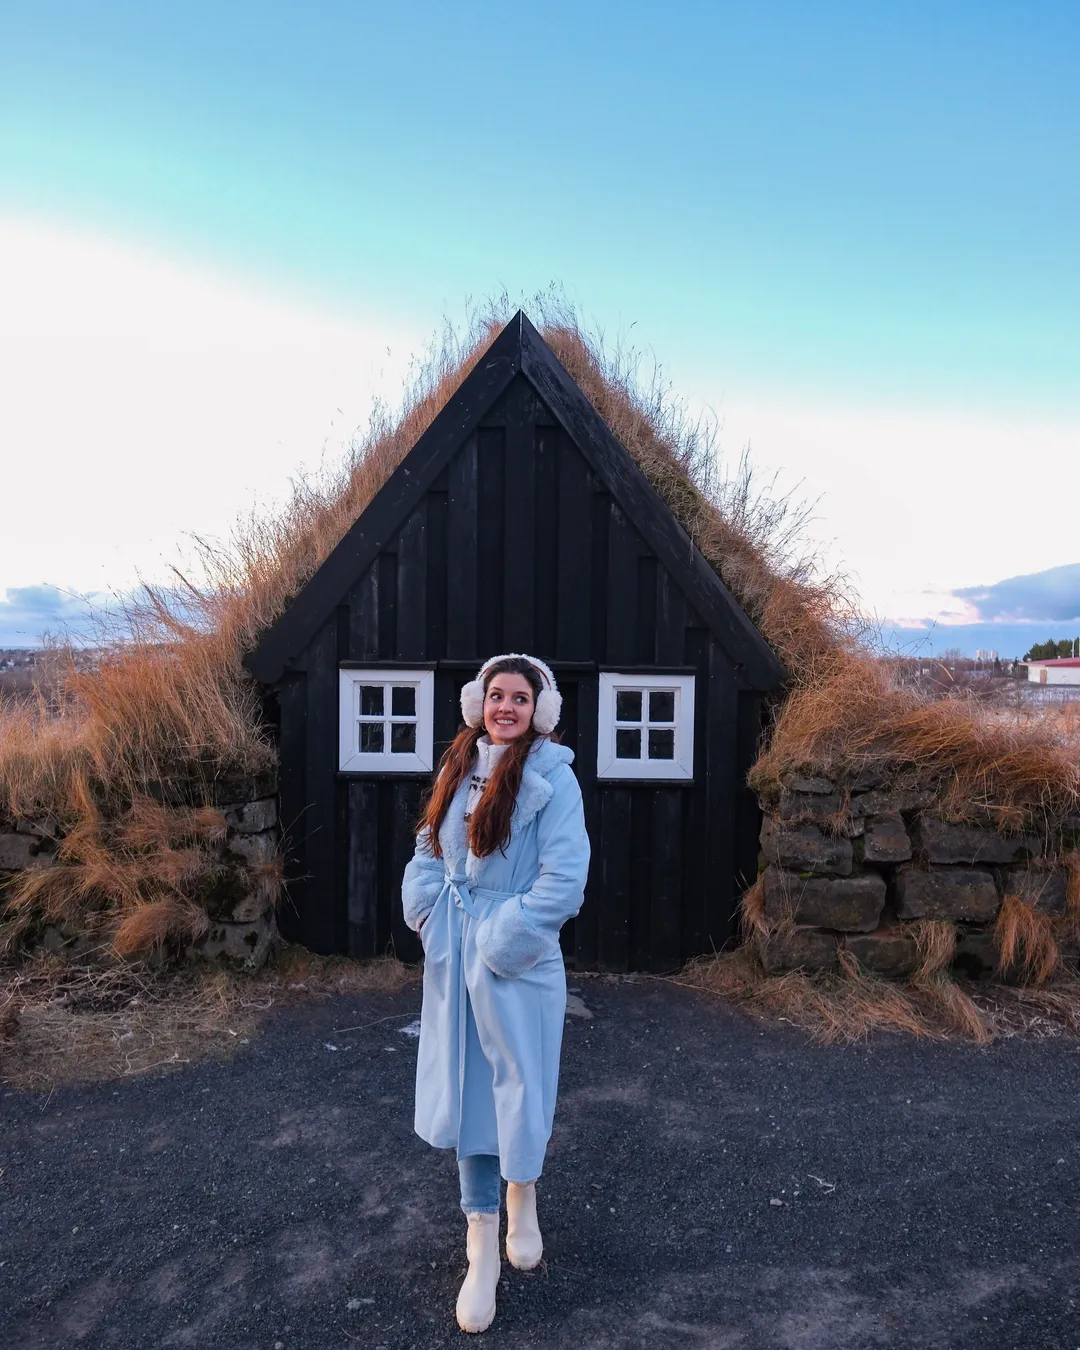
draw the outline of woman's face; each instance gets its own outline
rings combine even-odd
[[[492,743],[499,745],[508,744],[523,734],[531,724],[534,708],[534,697],[532,688],[525,676],[515,673],[501,673],[493,676],[487,688],[484,703],[484,725]]]

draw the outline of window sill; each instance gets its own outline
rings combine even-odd
[[[643,787],[692,788],[698,785],[694,778],[658,778],[598,776],[594,779],[598,787]]]
[[[370,781],[431,779],[434,770],[420,770],[396,769],[390,770],[368,769],[346,770],[339,769],[335,773],[336,778],[343,781],[358,780]]]

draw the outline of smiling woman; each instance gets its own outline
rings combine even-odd
[[[467,1215],[469,1271],[458,1298],[457,1321],[464,1331],[482,1332],[494,1318],[499,1269],[500,1172],[507,1180],[507,1258],[517,1269],[533,1269],[543,1255],[534,1194],[553,1124],[567,983],[558,940],[559,928],[581,908],[590,855],[580,788],[571,770],[572,752],[552,740],[562,703],[551,669],[536,658],[516,654],[490,659],[460,693],[465,723],[443,757],[401,889],[406,922],[422,935],[425,961],[415,1120],[416,1133],[437,1148],[456,1148],[461,1184],[461,1206]]]

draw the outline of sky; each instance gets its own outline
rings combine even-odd
[[[556,284],[594,328],[656,359],[692,411],[716,414],[729,463],[747,443],[763,478],[814,503],[813,539],[830,565],[843,564],[882,630],[941,647],[988,625],[1002,648],[1080,615],[1079,562],[1069,505],[1080,497],[1080,94],[1074,75],[1080,11],[1068,3],[838,4],[358,4],[53,4],[0,9],[0,490],[7,506],[0,538],[0,643],[32,644],[44,627],[189,557],[191,535],[225,537],[237,515],[281,501],[293,476],[334,461],[377,398],[398,399],[412,360],[442,326],[502,291],[524,299]],[[1063,582],[1064,597],[1046,592],[1044,572]]]

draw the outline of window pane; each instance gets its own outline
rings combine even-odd
[[[391,711],[393,716],[415,716],[416,712],[415,698],[416,690],[414,686],[393,686],[392,691],[392,702]]]
[[[362,685],[361,689],[360,708],[361,715],[370,716],[383,716],[383,687],[379,685]]]
[[[650,730],[648,736],[648,758],[656,760],[674,760],[674,730]]]
[[[616,721],[641,721],[641,691],[616,691]]]
[[[359,723],[359,749],[361,753],[382,753],[384,749],[384,728],[381,722]]]
[[[391,752],[396,753],[414,753],[416,746],[416,723],[393,723],[391,727]]]
[[[641,730],[626,730],[618,729],[616,733],[616,757],[620,759],[641,759]]]
[[[649,696],[649,722],[665,722],[669,723],[674,721],[675,696],[674,691],[652,691]]]

